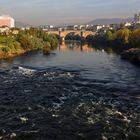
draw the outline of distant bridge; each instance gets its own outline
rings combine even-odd
[[[86,31],[72,30],[68,30],[64,31],[49,31],[46,33],[51,34],[55,34],[59,36],[62,41],[64,41],[66,36],[71,33],[75,33],[73,34],[78,35],[81,37],[84,37],[85,38],[89,35],[95,35],[95,32],[90,31]]]

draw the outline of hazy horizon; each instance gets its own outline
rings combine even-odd
[[[30,1],[24,0],[25,1],[19,0],[1,0],[0,3],[0,15],[7,14],[13,17],[16,21],[20,21],[25,23],[27,24],[36,25],[51,24],[55,25],[73,23],[85,23],[98,18],[124,18],[133,17],[134,13],[136,13],[140,12],[139,10],[140,4],[139,5],[139,0],[105,0],[107,1],[101,0],[70,0],[72,1],[66,0],[28,0]]]

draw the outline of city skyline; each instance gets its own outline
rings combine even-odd
[[[97,18],[124,18],[133,17],[134,13],[139,13],[139,9],[140,3],[139,5],[139,0],[106,0],[105,2],[102,0],[70,0],[72,1],[66,0],[29,0],[31,1],[24,0],[26,1],[18,0],[1,0],[0,3],[0,14],[8,14],[15,18],[16,21],[20,21],[29,24],[33,25],[50,24],[56,25],[60,24],[75,23],[84,23],[88,22]]]

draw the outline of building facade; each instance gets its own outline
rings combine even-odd
[[[140,14],[135,14],[134,17],[134,22],[136,23],[140,23]]]
[[[1,16],[0,17],[0,27],[6,26],[10,28],[15,27],[15,22],[13,18],[8,15],[3,15]]]

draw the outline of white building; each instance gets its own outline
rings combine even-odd
[[[8,15],[3,15],[1,16],[0,17],[0,27],[6,26],[10,28],[15,27],[15,22],[13,18]]]
[[[93,27],[93,31],[96,32],[104,27],[102,26],[104,25],[94,25]]]
[[[127,21],[124,25],[126,26],[124,27],[128,27],[132,25],[132,23],[128,22]]]
[[[5,26],[7,27],[0,27],[0,34],[8,34],[10,30],[9,27]]]

